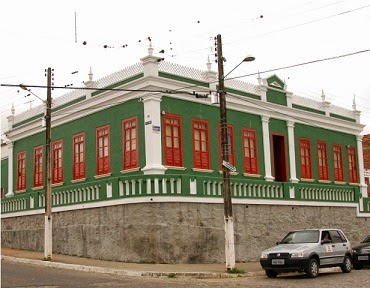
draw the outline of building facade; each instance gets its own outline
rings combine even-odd
[[[211,63],[207,63],[207,69],[203,71],[167,62],[153,55],[152,47],[139,63],[95,81],[91,72],[83,90],[76,90],[54,99],[52,109],[52,199],[53,211],[57,216],[53,244],[59,253],[127,261],[198,262],[222,262],[219,250],[209,246],[223,241],[222,224],[222,162],[219,106],[206,96],[217,91],[217,73],[211,70]],[[290,93],[284,83],[276,74],[263,79],[259,76],[257,85],[233,79],[226,81],[229,163],[236,167],[236,172],[231,172],[231,194],[237,220],[236,229],[245,230],[236,236],[236,249],[256,257],[264,242],[258,244],[256,251],[244,251],[242,247],[248,237],[242,219],[243,209],[249,207],[265,221],[256,221],[253,234],[259,235],[262,225],[265,233],[270,233],[266,223],[278,218],[286,207],[313,216],[332,208],[350,215],[364,233],[369,227],[365,219],[370,217],[370,201],[365,180],[362,139],[361,132],[364,126],[359,122],[360,113],[354,103],[352,111],[330,104],[322,94],[322,101],[315,101]],[[30,233],[18,217],[27,217],[32,223],[39,223],[45,206],[45,129],[41,124],[45,109],[41,105],[19,115],[9,115],[7,157],[2,158],[1,185],[5,195],[1,204],[2,214],[2,245],[26,249],[42,250],[42,245],[26,244],[23,238],[31,237],[38,239],[32,243],[42,243],[41,225]],[[301,216],[291,221],[289,213],[285,210],[281,230],[288,220],[295,228],[334,223],[319,218],[312,221]],[[100,244],[93,244],[94,233],[87,232],[92,222],[95,218],[94,227],[103,222],[112,224],[109,241],[99,237]],[[157,234],[163,225],[176,235],[173,240]],[[146,226],[149,232],[140,232],[131,226],[134,222],[137,227],[151,222],[158,230]],[[131,242],[150,243],[146,255]],[[119,241],[132,234],[135,229],[137,237],[128,244]],[[78,215],[82,231],[78,230],[70,219]],[[202,247],[193,255],[195,249],[187,249],[178,244],[186,241],[189,247]],[[138,224],[134,207],[145,215]],[[107,253],[113,247],[119,251],[120,257]],[[199,232],[200,237],[192,237],[190,226]],[[180,251],[188,251],[189,255],[179,257]],[[81,248],[77,252],[72,249],[73,245]],[[350,231],[356,239],[362,236]],[[167,255],[156,255],[156,249]],[[343,222],[346,227],[351,227],[350,223]],[[240,256],[237,260],[244,261],[245,257]],[[117,233],[123,237],[117,240]],[[278,237],[280,230],[273,237]]]
[[[369,198],[370,196],[370,134],[368,134],[363,137],[363,151],[365,175],[365,182],[367,185],[367,193]]]

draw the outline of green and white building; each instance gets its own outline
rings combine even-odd
[[[140,62],[95,81],[91,69],[85,89],[72,91],[52,100],[52,173],[53,247],[59,253],[123,261],[186,262],[223,262],[223,204],[219,105],[212,103],[211,98],[197,98],[217,91],[217,74],[208,62],[204,71],[167,62],[154,55],[151,46]],[[327,103],[324,93],[320,102],[293,94],[276,74],[263,79],[259,76],[257,85],[234,79],[225,81],[227,106],[229,161],[237,170],[231,173],[231,192],[234,209],[237,262],[258,258],[259,251],[278,240],[290,228],[306,228],[315,226],[338,225],[351,237],[359,240],[369,228],[370,206],[364,175],[360,114],[355,105],[350,110]],[[2,246],[42,251],[42,223],[45,204],[45,127],[41,126],[45,107],[41,105],[22,113],[9,116],[8,140],[1,162],[1,186],[4,193],[1,204],[2,220]],[[271,240],[261,240],[266,233],[271,236]],[[255,244],[253,249],[246,247],[246,242]],[[25,235],[33,240],[26,244]],[[357,231],[351,230],[355,222]],[[326,218],[326,212],[334,214]],[[140,242],[142,249],[136,247]]]

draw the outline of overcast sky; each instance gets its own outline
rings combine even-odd
[[[365,134],[370,133],[370,51],[360,52],[370,49],[370,0],[267,0],[249,1],[245,0],[213,1],[204,0],[170,1],[165,0],[147,1],[94,1],[11,0],[2,2],[0,9],[0,28],[1,34],[0,57],[0,84],[11,84],[46,85],[45,68],[50,67],[55,70],[55,86],[72,84],[76,87],[83,86],[82,81],[88,80],[89,67],[92,67],[95,80],[138,62],[147,53],[148,37],[152,39],[155,54],[162,56],[168,61],[206,70],[207,56],[213,63],[213,70],[217,70],[212,49],[214,36],[221,33],[223,44],[223,53],[227,61],[224,68],[226,74],[236,66],[246,54],[253,54],[257,60],[239,66],[229,77],[235,77],[292,65],[354,53],[349,56],[261,74],[264,78],[274,73],[287,82],[288,90],[297,95],[321,101],[322,89],[331,103],[352,110],[352,102],[355,94],[358,111],[362,111],[361,122],[366,125]],[[36,96],[25,97],[28,92],[16,88],[0,87],[1,135],[7,128],[4,119],[10,112],[13,102],[17,113],[43,103]],[[34,88],[31,92],[46,100],[46,90]],[[257,76],[248,76],[241,79],[257,85]],[[69,91],[54,90],[53,97]],[[166,50],[164,54],[157,54],[162,49]]]

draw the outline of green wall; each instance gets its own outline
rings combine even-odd
[[[4,193],[5,195],[8,191],[8,159],[6,158],[1,160],[1,168],[0,172],[1,176],[0,181],[0,185],[3,189],[4,187]]]
[[[107,109],[97,112],[68,123],[56,127],[52,127],[52,142],[58,140],[63,140],[63,177],[63,183],[68,186],[73,178],[72,160],[72,151],[73,147],[72,143],[73,135],[84,132],[86,138],[85,142],[86,156],[86,175],[87,181],[93,180],[96,173],[96,128],[110,124],[111,172],[113,176],[121,175],[122,165],[122,120],[130,117],[137,116],[139,129],[139,167],[145,166],[145,151],[143,113],[143,104],[136,99],[111,107],[107,106]],[[26,167],[27,171],[26,186],[28,192],[33,186],[33,149],[38,146],[43,145],[44,149],[44,164],[45,162],[45,133],[41,132],[18,141],[14,142],[14,159],[13,172],[14,190],[16,186],[17,152],[26,151]],[[143,172],[132,172],[136,174]]]
[[[297,177],[300,178],[300,162],[299,139],[304,138],[310,139],[311,143],[311,153],[312,165],[313,179],[318,179],[318,170],[317,145],[317,141],[321,141],[326,142],[327,146],[329,174],[329,180],[334,181],[333,153],[333,144],[338,144],[342,146],[343,165],[344,173],[344,181],[349,182],[348,167],[347,146],[351,146],[356,147],[357,152],[357,141],[356,136],[334,131],[332,131],[318,127],[314,127],[306,125],[300,124],[295,124],[295,139],[296,153],[297,173]],[[358,158],[357,160],[357,166],[358,164]]]
[[[193,165],[192,130],[191,124],[193,118],[205,120],[209,121],[210,137],[211,170],[214,170],[212,177],[219,175],[220,168],[219,165],[220,161],[218,131],[218,125],[220,121],[219,106],[212,106],[175,99],[168,97],[163,97],[161,104],[161,111],[182,116],[183,140],[183,153],[184,165],[187,169],[184,171],[176,171],[176,173],[182,173],[189,174],[200,173],[204,176],[204,172],[192,172]],[[239,177],[243,177],[244,170],[242,144],[242,128],[250,128],[256,130],[257,136],[259,170],[259,174],[264,175],[264,163],[262,126],[260,116],[247,114],[229,109],[227,112],[227,123],[234,126],[234,140],[236,160],[236,166]],[[173,170],[169,169],[165,173],[173,173]]]

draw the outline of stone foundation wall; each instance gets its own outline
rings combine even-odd
[[[142,203],[53,213],[53,253],[71,255],[99,259],[128,262],[173,263],[221,263],[225,262],[224,247],[223,204],[167,203]],[[354,246],[370,233],[370,219],[356,217],[356,208],[289,206],[254,205],[233,205],[236,259],[237,262],[258,261],[261,251],[279,241],[289,230],[296,229],[325,227],[342,229]],[[5,247],[38,251],[43,251],[44,239],[44,214],[1,219],[1,245]]]

